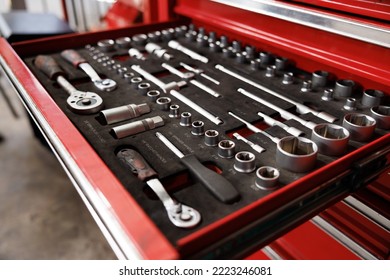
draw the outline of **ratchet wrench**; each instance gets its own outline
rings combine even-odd
[[[61,54],[62,58],[73,65],[75,68],[79,68],[83,70],[90,78],[91,80],[98,89],[104,91],[111,91],[115,89],[117,85],[115,81],[111,79],[102,79],[91,65],[76,51],[72,49],[68,49],[61,52]]]
[[[151,189],[152,189],[162,202],[167,212],[169,220],[176,226],[182,228],[190,228],[195,226],[201,221],[201,214],[196,210],[173,199],[167,192],[164,187],[158,179],[156,171],[152,169],[141,155],[133,149],[122,149],[117,153],[118,158],[124,163],[131,168],[132,172],[137,174],[137,176],[141,181],[146,182]]]
[[[67,104],[69,109],[73,112],[79,114],[92,114],[100,111],[104,107],[102,98],[98,94],[91,92],[87,92],[79,91],[68,82],[65,78],[65,73],[64,72],[52,57],[44,55],[38,55],[34,62],[35,66],[48,76],[51,79],[57,81],[60,86],[70,95],[67,100]]]

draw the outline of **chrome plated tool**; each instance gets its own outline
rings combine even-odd
[[[129,123],[118,126],[112,128],[112,133],[119,139],[146,131],[151,130],[164,125],[164,120],[160,116],[156,116],[154,117],[148,118]]]
[[[214,67],[222,72],[242,81],[263,91],[274,96],[284,100],[296,106],[297,110],[297,112],[301,114],[310,113],[326,121],[331,123],[336,122],[337,118],[325,112],[319,112],[307,106],[293,100],[276,92],[249,79],[219,64],[218,64]]]
[[[92,114],[98,112],[104,108],[103,100],[98,94],[91,92],[85,92],[78,90],[69,83],[65,78],[65,72],[61,69],[57,63],[52,57],[44,55],[38,55],[34,61],[34,65],[44,73],[51,79],[57,81],[60,86],[70,95],[67,100],[67,105],[70,110],[75,113],[80,114]]]
[[[278,126],[280,127],[290,134],[297,137],[300,136],[304,135],[304,132],[294,127],[289,126],[283,123],[272,118],[261,112],[258,112],[258,115],[262,117],[265,123],[271,126]]]
[[[220,82],[213,78],[209,76],[204,73],[204,70],[198,68],[198,69],[191,66],[185,63],[181,62],[180,61],[180,66],[181,66],[187,70],[192,72],[212,82],[217,85],[220,85]]]
[[[259,153],[261,153],[265,151],[266,149],[257,144],[254,143],[244,137],[238,133],[233,133],[233,136],[238,140],[240,140],[249,145],[251,148]]]
[[[156,136],[177,156],[179,157],[181,162],[187,167],[191,174],[195,177],[219,200],[224,203],[232,203],[238,200],[240,196],[238,192],[235,188],[226,178],[219,174],[212,171],[200,163],[194,154],[185,155],[171,142],[162,134],[156,131]]]
[[[192,59],[200,61],[204,63],[208,63],[209,59],[206,57],[201,55],[190,49],[183,46],[178,42],[174,40],[172,40],[168,42],[168,46],[172,48],[173,49],[180,51],[192,58]]]
[[[102,79],[90,64],[76,51],[72,49],[68,49],[61,52],[61,54],[62,58],[73,65],[75,68],[79,68],[81,69],[89,76],[91,80],[98,89],[104,91],[110,91],[114,90],[117,86],[116,82],[114,80],[110,79]]]
[[[150,112],[151,110],[149,106],[145,103],[141,103],[143,104],[130,104],[104,110],[101,111],[100,114],[103,118],[106,123],[107,124],[111,124],[115,123],[134,118],[139,116]]]
[[[173,59],[173,55],[169,54],[167,50],[162,48],[162,47],[154,43],[147,43],[145,47],[145,49],[147,52],[165,60],[169,60]]]
[[[201,216],[199,212],[193,208],[183,204],[177,201],[170,196],[158,178],[156,171],[151,168],[143,157],[137,152],[131,149],[122,149],[117,153],[117,157],[128,166],[130,167],[132,172],[137,174],[137,177],[148,185],[154,192],[162,202],[166,210],[169,219],[176,227],[185,228],[190,228],[196,226],[201,220]]]

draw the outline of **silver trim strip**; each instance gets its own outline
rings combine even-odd
[[[346,204],[354,209],[371,220],[379,226],[384,228],[385,230],[390,231],[390,220],[385,217],[369,207],[361,202],[355,198],[351,196],[348,197],[343,200]]]
[[[365,23],[335,15],[331,15],[317,11],[316,12],[302,7],[297,8],[295,6],[275,1],[263,0],[214,0],[212,1],[227,5],[272,17],[307,26],[322,30],[352,38],[385,47],[390,48],[390,29],[387,29],[370,24]]]
[[[319,227],[326,232],[351,251],[363,259],[370,260],[377,260],[377,258],[358,244],[344,234],[332,225],[322,218],[318,216],[315,216],[311,221]]]
[[[275,260],[282,260],[284,259],[269,246],[265,246],[262,250],[264,254],[268,256],[270,259]]]
[[[82,171],[78,167],[76,163],[60,141],[55,133],[45,119],[33,101],[12,71],[6,63],[3,57],[0,54],[0,64],[6,73],[12,84],[15,88],[21,101],[42,133],[68,176],[99,227],[116,255],[120,259],[143,259],[142,256],[125,232],[117,220],[110,205],[104,196],[100,193],[96,192]]]

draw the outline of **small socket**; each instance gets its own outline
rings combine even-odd
[[[97,42],[97,47],[98,45],[99,49],[105,52],[108,52],[114,50],[115,43],[114,40],[110,39],[104,39],[106,40],[101,40]]]
[[[215,130],[207,130],[205,133],[205,138],[204,140],[206,145],[209,146],[217,146],[219,141],[219,132]]]
[[[233,141],[229,140],[223,140],[218,143],[218,156],[222,157],[223,158],[233,158],[235,154],[235,144]]]
[[[192,134],[197,136],[204,135],[204,123],[201,121],[194,121],[192,124],[192,128],[191,132]]]
[[[329,101],[333,100],[333,97],[334,93],[333,89],[325,89],[321,98],[321,99],[325,101]]]
[[[239,172],[244,173],[250,173],[254,171],[256,167],[255,162],[255,156],[253,153],[245,151],[240,151],[242,152],[238,152],[235,156],[234,169]]]
[[[286,85],[288,85],[293,84],[294,80],[294,77],[292,72],[287,72],[289,73],[284,73],[283,76],[282,83]]]
[[[136,77],[132,77],[130,80],[130,82],[132,86],[132,88],[137,89],[139,84],[144,80],[141,77],[137,76]]]
[[[167,111],[168,111],[171,104],[171,99],[168,97],[161,97],[156,100],[156,103],[160,109],[160,110]]]
[[[142,82],[140,83],[139,83],[137,88],[140,94],[145,95],[146,95],[148,91],[149,91],[151,86],[150,83],[146,82]]]
[[[305,80],[307,81],[303,81],[301,89],[301,93],[302,92],[306,93],[311,91],[312,87],[312,83],[311,80]]]
[[[361,102],[364,107],[371,107],[378,106],[380,105],[383,98],[385,96],[383,92],[379,90],[369,89],[368,89],[363,92],[363,96]]]
[[[269,65],[271,66],[267,66],[265,76],[269,78],[274,77],[275,75],[275,68],[277,68],[273,65]]]
[[[259,53],[259,57],[262,65],[269,65],[273,63],[274,61],[274,56],[269,52],[265,52],[263,51]]]
[[[355,98],[347,98],[345,105],[344,104],[343,108],[348,111],[353,111],[357,109],[356,105],[357,103]]]
[[[388,130],[389,128],[390,130],[390,106],[375,106],[370,109],[371,115],[376,121],[377,123],[377,127]]]
[[[131,43],[131,38],[129,37],[120,37],[115,40],[115,44],[120,48],[124,49],[128,49],[130,47]]]
[[[183,112],[181,115],[180,124],[181,126],[185,126],[186,127],[191,126],[191,113],[187,112]]]
[[[279,170],[273,167],[269,166],[264,166],[257,169],[256,174],[255,184],[258,188],[266,190],[271,190],[275,188],[278,182],[278,181],[280,174]]]
[[[355,113],[352,113],[345,115],[343,121],[343,127],[345,127],[350,133],[350,138],[353,140],[363,142],[368,141],[371,137],[374,132],[376,124],[376,123],[375,119],[369,116],[363,114]]]
[[[352,96],[355,85],[355,82],[351,80],[344,79],[342,80],[338,80],[335,85],[334,92],[335,96],[342,97],[348,97]]]
[[[156,102],[156,101],[160,96],[160,91],[158,90],[151,90],[149,91],[148,91],[146,95],[147,95],[147,96],[152,102]]]
[[[256,70],[260,69],[261,63],[260,64],[260,60],[258,57],[257,59],[251,60],[250,65],[251,63],[251,69]]]
[[[169,117],[172,118],[179,118],[180,114],[179,113],[179,105],[175,104],[174,104],[170,106],[169,109]]]
[[[276,70],[283,70],[287,68],[289,62],[287,58],[283,57],[276,57],[275,60],[275,64]]]
[[[311,140],[317,144],[319,152],[322,154],[332,156],[337,156],[342,155],[346,151],[350,135],[349,131],[343,127],[333,124],[319,124],[314,127],[312,131]]]

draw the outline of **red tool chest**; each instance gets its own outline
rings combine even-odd
[[[14,86],[26,108],[39,127],[118,257],[133,259],[171,259],[276,258],[317,259],[326,258],[345,259],[366,258],[389,259],[389,199],[390,177],[388,168],[390,147],[389,121],[390,101],[390,26],[386,18],[390,15],[389,4],[383,3],[373,6],[372,1],[359,1],[361,5],[353,6],[346,1],[198,1],[180,0],[164,6],[173,8],[169,21],[112,30],[62,36],[11,44],[1,39],[0,64]],[[83,115],[67,102],[67,95],[58,76],[63,76],[78,90],[99,93],[108,109],[132,103],[146,103],[150,108],[149,117],[139,116],[128,123],[139,121],[143,131],[121,137],[115,125],[101,123],[100,109]],[[178,228],[167,217],[167,210],[149,187],[153,176],[140,180],[141,167],[122,162],[117,155],[125,149],[138,151],[156,172],[167,192],[177,200],[198,210],[202,219],[190,228]],[[117,87],[109,92],[99,91],[82,71],[66,62],[61,56],[61,51],[73,48],[92,65],[102,77],[116,81]],[[158,91],[164,99],[192,114],[192,129],[183,125],[184,120],[174,116],[174,108],[166,108],[142,90],[133,78],[140,78],[148,89]],[[38,54],[55,58],[62,70],[48,77],[37,63]],[[155,136],[155,131],[164,135],[186,156],[181,160]],[[364,129],[373,118],[377,124],[374,132],[363,140],[358,138]],[[353,135],[341,152],[333,154],[333,142]],[[205,71],[196,73],[195,81],[179,73],[190,73],[183,63]],[[288,135],[283,126],[302,130],[306,138]],[[276,189],[261,184],[274,177],[280,174]],[[219,199],[218,194],[224,195],[231,183],[235,198]],[[128,56],[128,47],[138,50],[147,59]],[[213,180],[204,180],[205,165],[212,169]],[[199,160],[201,167],[184,161],[190,154]],[[235,132],[254,142],[249,145],[234,137]],[[343,120],[348,114],[353,121],[346,132]],[[266,116],[280,120],[279,125],[266,124]],[[131,38],[127,47],[119,47],[118,39]],[[309,160],[308,167],[300,160],[316,153],[315,161]],[[307,247],[305,238],[309,238],[319,251]],[[226,150],[233,141],[236,151],[232,156]],[[222,189],[216,190],[217,178],[223,178]],[[205,142],[219,133],[219,142]],[[262,151],[252,151],[253,143],[263,147]],[[238,115],[249,122],[246,126],[233,115]],[[85,108],[95,102],[93,98],[80,106]],[[265,166],[273,166],[263,174],[258,169]],[[202,129],[212,131],[206,141]],[[178,88],[181,80],[188,82],[184,88]],[[323,83],[316,86],[317,73]],[[141,70],[161,79],[156,81]],[[171,82],[175,83],[174,90],[166,86]],[[180,46],[171,45],[169,41],[178,41]],[[160,5],[160,13],[168,14]],[[256,114],[263,110],[263,118]],[[350,240],[342,244],[337,240]]]

